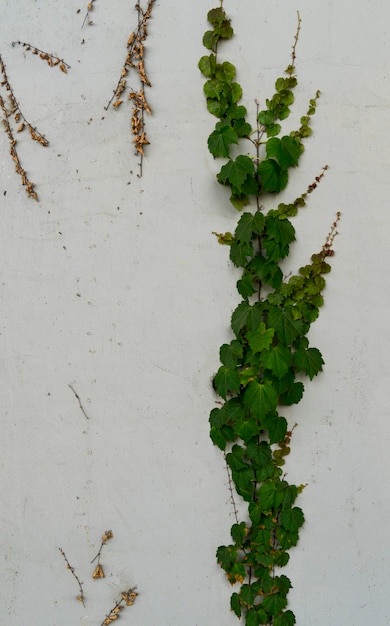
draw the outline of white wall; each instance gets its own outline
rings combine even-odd
[[[146,62],[153,88],[147,92],[154,116],[146,121],[150,140],[142,179],[138,179],[129,126],[130,109],[104,111],[123,62],[127,37],[137,23],[132,1],[94,2],[93,25],[80,30],[87,3],[79,0],[2,0],[0,8],[0,51],[24,115],[51,140],[46,150],[20,134],[20,157],[39,194],[39,203],[27,198],[14,171],[6,135],[0,132],[1,362],[1,410],[0,621],[8,626],[99,625],[122,590],[137,584],[140,595],[133,607],[124,610],[122,622],[142,626],[228,626],[239,623],[229,611],[230,588],[214,559],[216,546],[228,542],[232,515],[223,460],[208,438],[208,414],[216,400],[209,382],[218,365],[218,348],[229,335],[230,312],[238,301],[227,249],[217,245],[211,231],[233,230],[237,215],[213,177],[218,166],[207,152],[206,139],[214,124],[203,103],[202,78],[197,68],[209,2],[157,1],[149,25]],[[307,385],[304,400],[287,414],[292,423],[298,422],[286,468],[290,480],[309,484],[299,499],[307,519],[288,571],[294,584],[289,600],[300,626],[389,624],[388,591],[390,585],[388,455],[390,436],[388,390],[390,213],[389,208],[390,41],[388,34],[390,11],[387,0],[330,0],[326,2],[267,0],[224,1],[237,35],[220,52],[236,65],[248,109],[272,94],[273,82],[288,63],[298,8],[303,22],[297,53],[299,83],[291,125],[298,120],[317,87],[322,91],[312,137],[286,198],[301,193],[326,162],[330,171],[295,223],[299,239],[289,267],[294,270],[320,248],[337,209],[343,212],[323,310],[310,335],[325,357],[326,369],[318,379]],[[17,38],[64,57],[72,67],[67,76],[10,44]],[[106,579],[92,582],[90,563],[104,530],[113,529],[114,537],[103,550]],[[57,548],[62,547],[85,586],[86,608],[74,599],[78,589]],[[68,384],[73,384],[89,416],[86,420]]]

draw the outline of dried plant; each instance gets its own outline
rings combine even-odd
[[[87,22],[88,25],[92,25],[94,23],[93,22],[90,18],[90,14],[92,11],[95,0],[90,0],[90,1],[87,7],[87,11],[83,21],[82,27],[81,27],[82,29]]]
[[[92,579],[99,579],[105,577],[104,569],[100,562],[101,554],[103,548],[106,544],[108,540],[110,540],[113,536],[112,530],[106,530],[102,537],[101,544],[98,552],[94,558],[92,559],[91,564],[97,559],[97,564],[92,575]]]
[[[68,385],[70,389],[71,389],[75,396],[78,401],[80,409],[84,415],[86,419],[89,419],[89,417],[86,412],[82,403],[80,397],[72,385],[69,383]]]
[[[116,110],[120,107],[124,101],[123,97],[127,89],[130,90],[127,98],[132,104],[131,131],[134,137],[133,142],[135,144],[136,152],[140,158],[139,164],[140,170],[140,176],[142,176],[142,170],[143,158],[145,154],[144,150],[144,146],[150,144],[145,131],[145,112],[150,115],[152,111],[145,97],[145,86],[152,87],[146,73],[144,59],[144,43],[148,34],[147,23],[151,15],[153,5],[155,0],[149,0],[146,10],[142,8],[139,1],[135,6],[138,13],[138,22],[136,30],[131,33],[127,43],[127,53],[116,88],[113,91],[113,95],[105,108],[107,110],[112,105]],[[138,92],[128,86],[127,78],[128,74],[132,68],[137,72],[140,83]]]
[[[79,591],[80,591],[79,595],[76,596],[76,599],[81,602],[85,607],[85,601],[83,588],[82,583],[76,574],[74,569],[70,564],[63,549],[59,547],[59,550],[63,557],[66,563],[67,567],[71,572],[73,576],[76,580],[79,586]]]
[[[132,606],[134,603],[138,595],[135,590],[137,588],[131,588],[127,591],[123,591],[121,594],[121,599],[117,602],[113,608],[100,625],[101,626],[108,626],[115,621],[120,618],[120,612],[127,606]]]
[[[62,59],[55,55],[51,53],[46,52],[28,43],[19,41],[12,42],[12,47],[18,46],[22,46],[25,51],[30,51],[34,55],[43,60],[45,60],[50,67],[54,67],[58,66],[61,71],[66,74],[68,70],[72,67]]]
[[[16,171],[21,177],[23,186],[25,186],[28,197],[38,200],[38,197],[34,187],[34,183],[29,180],[25,170],[22,165],[16,149],[17,141],[10,123],[12,117],[16,127],[16,133],[20,133],[27,128],[32,139],[45,147],[49,146],[49,142],[44,135],[37,130],[26,118],[22,112],[13,90],[9,81],[4,62],[0,53],[0,70],[2,77],[0,87],[4,88],[7,94],[8,105],[4,99],[0,94],[0,105],[3,115],[3,125],[10,142],[10,154],[15,164]]]

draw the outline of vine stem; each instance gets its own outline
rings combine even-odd
[[[292,48],[291,61],[291,72],[292,74],[295,69],[296,51],[296,47],[299,39],[299,35],[301,28],[301,19],[299,11],[297,11],[297,15],[298,21],[297,28]]]
[[[237,507],[234,497],[234,496],[231,473],[228,465],[226,457],[226,453],[224,453],[225,465],[228,478],[228,486],[230,494],[230,498],[233,508],[233,510],[235,518],[237,524],[239,524],[238,510]]]

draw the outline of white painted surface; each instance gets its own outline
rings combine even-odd
[[[228,541],[232,517],[222,457],[208,439],[208,414],[215,401],[209,382],[218,365],[218,347],[229,335],[229,314],[238,301],[226,249],[217,245],[211,231],[233,230],[236,216],[213,177],[218,167],[207,152],[206,139],[214,124],[205,108],[198,65],[209,2],[155,2],[145,58],[153,88],[147,93],[154,113],[147,126],[152,145],[148,147],[143,179],[138,179],[129,126],[130,110],[104,111],[124,59],[125,43],[137,20],[132,2],[95,2],[94,25],[80,30],[86,7],[78,0],[2,0],[0,8],[1,52],[23,113],[51,140],[46,150],[20,135],[20,157],[39,193],[40,203],[28,200],[13,169],[5,133],[0,134],[1,361],[1,482],[0,621],[9,626],[99,625],[122,589],[137,584],[140,595],[133,607],[125,610],[120,622],[142,626],[229,626],[238,623],[228,609],[231,590],[214,560],[215,547]],[[294,174],[288,197],[301,193],[326,162],[332,169],[295,223],[299,239],[290,267],[294,269],[320,247],[337,210],[344,212],[323,311],[310,336],[326,358],[326,371],[307,387],[303,402],[288,413],[291,423],[298,421],[287,469],[290,480],[309,484],[299,500],[307,520],[289,568],[294,587],[289,598],[299,626],[361,626],[390,624],[388,601],[390,570],[388,455],[390,432],[388,390],[390,217],[388,209],[390,152],[389,5],[385,0],[286,3],[279,0],[224,2],[232,18],[237,37],[220,51],[236,65],[248,108],[272,94],[273,82],[288,62],[298,7],[303,21],[297,61],[300,82],[290,125],[297,121],[317,87],[323,93],[301,168]],[[61,55],[73,66],[67,77],[10,44],[16,38]],[[115,536],[102,552],[107,578],[92,582],[90,561],[98,547],[102,531],[111,528]],[[78,589],[58,551],[60,545],[84,582],[86,609],[74,599]],[[74,384],[90,418],[84,417],[68,384]]]

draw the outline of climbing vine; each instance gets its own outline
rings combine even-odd
[[[304,140],[311,135],[311,118],[316,110],[319,91],[311,99],[298,129],[282,136],[281,122],[289,116],[297,80],[295,69],[296,48],[301,26],[300,15],[291,55],[291,62],[275,83],[275,92],[262,110],[256,101],[256,123],[254,128],[248,123],[246,108],[240,104],[243,89],[235,80],[236,70],[233,64],[219,59],[219,44],[233,36],[233,29],[222,5],[209,11],[207,20],[212,27],[204,34],[203,43],[210,53],[200,59],[199,68],[205,78],[204,91],[209,112],[219,120],[208,139],[208,148],[213,156],[227,159],[217,175],[218,182],[229,188],[231,204],[240,212],[254,199],[253,208],[243,211],[233,233],[216,233],[219,243],[229,246],[231,262],[243,272],[236,285],[242,299],[231,316],[232,341],[220,347],[220,366],[213,380],[215,391],[223,401],[210,412],[210,433],[213,443],[224,452],[236,522],[231,527],[232,544],[217,548],[217,559],[231,584],[240,584],[240,589],[231,595],[231,608],[238,618],[244,617],[246,626],[291,626],[296,623],[295,614],[286,606],[291,580],[279,570],[289,562],[289,550],[297,544],[304,517],[303,510],[294,504],[304,485],[289,484],[282,468],[289,453],[293,429],[282,414],[283,407],[299,403],[305,387],[299,378],[306,375],[311,380],[321,371],[324,361],[320,351],[309,344],[308,333],[323,303],[324,275],[331,270],[328,260],[334,253],[332,247],[340,217],[338,212],[321,249],[296,274],[284,277],[280,264],[288,255],[295,238],[295,229],[291,221],[323,178],[326,165],[302,194],[290,203],[281,203],[268,211],[264,206],[264,196],[281,192],[287,186],[291,169],[297,167],[304,148]],[[233,489],[248,505],[248,518],[240,522]],[[244,140],[250,141],[251,151],[232,158],[230,148]]]

